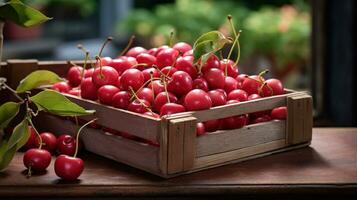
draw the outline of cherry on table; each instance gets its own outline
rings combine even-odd
[[[66,134],[62,134],[64,135],[60,135],[57,140],[57,149],[59,154],[63,154],[67,155],[72,156],[75,154],[76,147],[76,143],[77,143],[76,139],[70,135]]]
[[[69,155],[61,155],[57,157],[55,161],[54,167],[56,175],[65,180],[70,181],[76,180],[81,174],[83,172],[84,168],[84,164],[83,160],[77,157],[67,156]]]
[[[35,148],[38,146],[37,137],[38,137],[33,127],[32,126],[28,126],[30,136],[29,137],[26,143],[23,148],[26,150],[30,149]]]
[[[57,139],[55,135],[53,133],[49,132],[44,132],[40,134],[40,136],[42,140],[42,149],[44,149],[51,153],[52,153],[56,150],[57,146]],[[37,141],[37,146],[40,146],[40,142],[38,138]]]
[[[26,168],[29,169],[29,173],[31,173],[31,170],[36,171],[42,171],[46,170],[49,165],[51,161],[51,154],[47,150],[43,149],[32,148],[25,152],[25,153],[23,157],[23,162]]]

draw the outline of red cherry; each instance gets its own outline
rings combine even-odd
[[[76,87],[80,85],[82,78],[82,72],[84,69],[82,67],[78,66],[73,66],[68,70],[67,75],[67,79],[69,82],[69,83],[72,87]]]
[[[215,68],[211,68],[211,69],[206,70],[203,75],[208,84],[211,89],[223,89],[225,85],[225,77],[223,71],[219,69]]]
[[[185,107],[179,104],[173,103],[167,103],[163,105],[160,110],[160,116],[168,115],[176,113],[184,112],[185,111]]]
[[[154,92],[155,95],[158,95],[158,93],[165,91],[164,85],[162,84],[160,80],[156,80],[152,81],[150,84],[149,82],[148,88],[152,88]]]
[[[68,90],[68,94],[70,94],[74,96],[78,96],[79,98],[81,91],[79,88],[72,88],[69,92]]]
[[[201,110],[208,109],[212,107],[212,102],[208,94],[204,91],[200,89],[195,89],[187,93],[187,94],[184,100],[184,104],[187,110]]]
[[[28,170],[41,171],[45,171],[49,165],[51,161],[51,153],[44,149],[38,149],[32,148],[25,152],[23,159],[23,162],[26,168],[30,169]]]
[[[84,163],[82,159],[76,157],[72,157],[67,155],[61,155],[56,158],[54,166],[55,172],[57,176],[65,180],[70,181],[76,180],[81,174],[83,171],[84,167]]]
[[[148,111],[148,109],[146,108],[150,107],[150,103],[148,101],[144,100],[141,99],[141,100],[136,99],[128,105],[128,110],[133,112],[140,113],[144,113]]]
[[[161,71],[162,73],[169,77],[171,77],[173,73],[174,74],[177,70],[177,69],[173,67],[169,66],[167,66],[161,69]]]
[[[252,75],[254,76],[249,76],[249,78],[245,78],[245,79],[242,84],[242,89],[248,93],[249,95],[252,94],[258,94],[259,92],[259,88],[261,87],[262,83],[259,77],[260,76]]]
[[[166,45],[163,45],[159,47],[158,46],[156,55],[157,57],[158,53],[162,51],[163,50],[170,48],[170,47]]]
[[[139,89],[144,83],[144,77],[141,71],[137,69],[132,68],[125,71],[124,72],[121,77],[120,82],[121,86],[124,90],[128,90],[130,87],[135,91]]]
[[[220,61],[220,67],[223,72],[226,72],[227,70],[227,75],[233,78],[236,78],[238,76],[239,72],[237,67],[234,62],[235,61],[224,59]]]
[[[106,66],[102,66],[104,67],[99,67],[95,69],[92,76],[92,80],[95,86],[98,88],[104,85],[115,85],[119,76],[118,72],[112,67]]]
[[[138,55],[137,55],[136,59],[138,63],[144,64],[148,65],[146,66],[149,67],[153,65],[156,65],[156,57],[147,53],[142,53]]]
[[[145,82],[151,79],[151,73],[153,77],[153,78],[157,78],[160,77],[160,73],[157,69],[153,68],[146,68],[148,69],[144,69],[142,72],[142,73],[144,77],[144,82]]]
[[[115,94],[120,91],[118,88],[112,85],[102,85],[98,90],[98,98],[100,102],[100,103],[108,105],[112,105],[112,99],[114,95]]]
[[[37,139],[37,135],[33,127],[29,126],[28,125],[29,133],[30,135],[28,141],[27,139],[27,143],[24,145],[24,149],[27,149],[36,148],[38,144]]]
[[[88,68],[90,69],[86,69],[84,73],[84,78],[92,77],[94,70],[94,68]]]
[[[187,72],[191,77],[193,79],[195,79],[196,78],[198,73],[196,68],[193,64],[193,56],[183,56],[185,57],[180,57],[176,60],[175,67],[179,70]]]
[[[146,100],[147,101],[151,104],[155,103],[154,102],[154,96],[153,91],[149,88],[144,88],[140,89],[140,90],[136,92],[137,97],[140,99]]]
[[[160,118],[160,115],[156,114],[158,113],[151,112],[147,111],[149,112],[142,113],[146,116],[147,116],[155,118]]]
[[[198,122],[200,123],[197,123],[196,128],[196,135],[199,136],[204,135],[206,133],[204,124],[202,122]]]
[[[208,92],[209,88],[207,81],[202,77],[199,77],[194,80],[192,85],[193,89],[201,89],[205,91],[206,92]]]
[[[205,130],[208,132],[214,132],[218,130],[220,126],[220,120],[216,119],[212,120],[211,120],[204,122],[203,123],[205,127]]]
[[[274,119],[285,120],[287,116],[287,107],[283,106],[283,107],[274,108],[271,112],[271,118]]]
[[[55,150],[57,146],[57,140],[56,136],[52,133],[48,132],[44,132],[40,134],[40,136],[42,140],[42,149],[44,149],[51,153],[53,153]],[[40,144],[40,140],[38,138],[37,140],[37,146],[41,145]]]
[[[176,103],[177,101],[177,97],[173,94],[171,92],[165,93],[167,92],[160,92],[160,93],[156,95],[154,102],[154,107],[157,112],[160,112],[161,108],[164,104],[168,103],[167,99],[167,95],[168,96],[171,103]]]
[[[70,135],[66,134],[62,134],[64,135],[60,135],[57,140],[57,149],[59,154],[63,154],[67,155],[72,156],[75,154],[76,144],[76,139]]]
[[[165,49],[164,49],[159,52],[158,53],[156,59],[157,57],[157,65],[161,70],[164,67],[169,66],[173,66],[175,62],[177,57],[178,57],[179,53],[178,51],[172,48],[167,48]]]
[[[159,49],[157,48],[152,48],[148,50],[147,53],[151,55],[156,56]]]
[[[220,69],[220,63],[219,59],[216,55],[212,54],[207,60],[205,63],[202,67],[201,71],[204,73],[209,70],[209,69],[214,68]]]
[[[186,52],[181,56],[185,56],[183,57],[187,56],[193,56],[193,50],[192,49]]]
[[[112,105],[117,108],[123,109],[127,109],[130,102],[131,95],[130,94],[128,91],[120,91],[113,95],[112,100]]]
[[[247,124],[247,119],[248,121],[247,115],[241,115],[237,116],[234,116],[221,119],[221,124],[222,129],[234,129],[241,128],[245,125]],[[236,100],[229,100],[231,101],[227,101],[227,105],[230,104],[240,103]]]
[[[72,89],[70,85],[66,82],[57,82],[59,83],[54,83],[51,88],[54,90],[55,90],[61,93],[67,93]]]
[[[183,42],[180,42],[176,43],[173,47],[173,49],[175,49],[181,53],[182,54],[188,51],[192,50],[191,44],[190,46],[188,43]]]
[[[191,91],[192,87],[192,79],[188,73],[182,71],[178,71],[174,73],[168,83],[167,87],[168,91],[169,91],[177,95],[183,95]]]
[[[266,80],[260,94],[264,97],[275,95],[280,95],[284,93],[284,89],[282,84],[280,80],[276,79],[269,79],[267,80]]]
[[[126,56],[135,57],[136,57],[140,54],[142,53],[146,53],[147,51],[145,48],[141,47],[134,47],[130,49],[126,54]]]
[[[271,117],[268,115],[264,115],[259,117],[258,117],[252,120],[251,123],[251,124],[255,124],[260,123],[267,122],[271,120]]]
[[[236,90],[231,91],[228,95],[227,99],[230,100],[237,100],[241,102],[246,101],[247,101],[248,97],[247,91],[246,93],[245,91],[240,89],[236,89]]]
[[[249,76],[245,74],[240,74],[235,78],[238,82],[243,83],[243,82],[246,78],[247,77]]]
[[[249,95],[247,100],[249,101],[252,100],[259,99],[262,97],[260,95],[256,94],[252,94],[250,95]]]
[[[217,90],[212,90],[207,93],[209,96],[212,102],[212,105],[213,107],[217,106],[224,105],[226,104],[226,100],[227,96],[224,92]]]
[[[81,95],[81,97],[86,99],[95,100],[97,99],[97,89],[94,84],[91,77],[90,77],[82,80],[80,87]]]
[[[122,56],[116,59],[113,59],[113,60],[110,66],[114,68],[118,73],[120,75],[126,70],[132,68],[133,66],[138,64],[137,60],[133,57],[126,57]]]
[[[228,93],[229,93],[234,90],[238,88],[238,82],[233,78],[228,76],[226,77],[225,78],[225,83],[224,90]]]
[[[110,57],[102,57],[100,60],[100,62],[98,62],[97,61],[96,66],[110,66],[110,65],[112,62],[112,58]]]

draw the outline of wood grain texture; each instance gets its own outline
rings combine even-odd
[[[203,135],[197,138],[197,157],[200,157],[220,153],[257,145],[268,142],[276,140],[285,139],[285,120],[283,121],[276,120],[270,122],[252,125],[246,126],[239,129],[220,131]]]
[[[262,158],[224,166],[166,180],[122,164],[88,153],[79,156],[85,160],[85,169],[79,180],[74,182],[63,182],[56,177],[53,169],[54,157],[47,171],[41,175],[35,175],[28,179],[26,178],[22,161],[23,153],[18,153],[5,173],[0,174],[0,198],[13,197],[25,197],[29,196],[38,197],[98,197],[137,197],[175,197],[206,195],[206,197],[218,198],[218,195],[262,195],[266,197],[271,194],[288,195],[301,193],[313,197],[319,194],[329,195],[338,193],[340,200],[344,194],[357,195],[357,128],[314,128],[313,133],[313,139],[310,147],[277,154]]]

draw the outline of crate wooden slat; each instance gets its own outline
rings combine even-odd
[[[99,118],[97,124],[122,132],[126,132],[145,139],[159,142],[159,147],[141,143],[117,136],[104,133],[101,129],[84,128],[83,141],[88,150],[103,156],[166,178],[172,177],[223,165],[243,161],[268,155],[279,152],[303,147],[310,144],[312,131],[312,98],[306,92],[296,92],[292,90],[286,90],[286,94],[217,107],[207,110],[191,112],[187,112],[166,116],[160,119],[155,119],[128,111],[102,105],[96,102],[67,95],[70,100],[79,104],[87,109],[93,109],[97,111],[95,116],[81,117],[84,121],[95,117]],[[220,130],[196,138],[195,123],[261,111],[269,110],[280,106],[287,106],[288,110],[287,120],[281,121],[276,120],[264,123],[246,126],[242,128],[233,130]],[[63,77],[70,66],[67,62],[61,61],[39,62],[35,60],[26,61],[22,60],[12,60],[7,63],[2,71],[10,81],[10,85],[14,85],[28,73],[36,69],[49,69]],[[54,131],[58,133],[75,132],[76,128],[73,122],[57,117],[43,115],[38,124],[40,128]],[[16,72],[23,69],[21,73]],[[79,61],[79,65],[84,63]]]

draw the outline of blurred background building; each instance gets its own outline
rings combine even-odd
[[[242,55],[239,66],[240,72],[250,74],[257,73],[265,69],[270,69],[269,77],[275,77],[282,80],[287,88],[310,91],[313,95],[315,107],[315,124],[319,126],[356,126],[357,98],[355,59],[356,51],[356,21],[356,3],[352,0],[339,1],[335,0],[276,0],[272,1],[266,0],[150,0],[143,1],[138,0],[25,0],[25,2],[39,9],[55,19],[40,26],[29,29],[23,29],[13,24],[6,24],[5,31],[4,59],[17,58],[35,58],[41,60],[83,60],[84,54],[76,48],[76,44],[83,44],[93,55],[97,53],[101,44],[107,36],[114,36],[115,40],[104,52],[105,56],[116,57],[126,45],[131,35],[136,35],[135,44],[147,48],[167,44],[171,30],[175,32],[175,40],[193,43],[200,34],[212,30],[220,30],[229,36],[230,28],[226,18],[229,13],[233,16],[236,28],[242,30],[240,41],[241,45]]]

